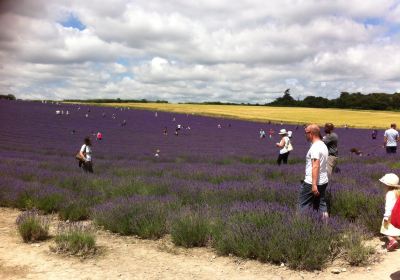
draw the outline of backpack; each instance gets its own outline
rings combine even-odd
[[[81,156],[80,151],[80,149],[75,156],[75,159],[79,161],[85,161],[85,158]],[[85,146],[84,153],[86,153],[86,144]]]
[[[397,199],[397,200],[394,207],[393,206],[392,213],[390,219],[390,223],[395,227],[400,229],[400,199]]]
[[[292,147],[291,141],[289,137],[287,137],[287,141],[288,139],[286,146],[286,150],[289,152],[293,150],[293,145]]]

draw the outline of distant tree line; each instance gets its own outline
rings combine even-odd
[[[69,102],[76,102],[95,103],[168,103],[168,101],[163,100],[149,101],[151,100],[141,99],[122,99],[119,98],[115,99],[88,99],[84,100],[80,99],[65,99],[62,101]]]
[[[354,93],[342,92],[338,98],[333,99],[329,99],[322,97],[308,96],[302,100],[296,100],[290,95],[289,90],[286,90],[283,96],[278,98],[272,102],[265,105],[272,106],[295,107],[305,107],[328,108],[362,109],[367,110],[400,110],[400,93],[389,94],[385,93],[378,93],[362,94],[359,92]]]
[[[16,100],[16,97],[14,95],[10,94],[6,95],[0,95],[0,99],[12,100]]]

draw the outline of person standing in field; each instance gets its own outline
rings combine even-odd
[[[265,132],[262,128],[261,128],[259,132],[259,137],[261,138],[265,138],[266,133]]]
[[[400,191],[399,178],[396,174],[390,173],[384,175],[379,181],[385,185],[385,211],[380,231],[380,233],[386,235],[388,239],[387,250],[392,251],[398,248],[398,243],[396,237],[400,237],[400,229],[396,228],[390,223],[392,212],[397,200],[400,195]]]
[[[92,156],[92,150],[91,146],[92,146],[89,136],[84,139],[84,143],[82,146],[80,150],[80,155],[82,158],[84,160],[79,162],[79,166],[83,168],[84,171],[89,173],[93,173]]]
[[[328,154],[327,168],[328,176],[330,179],[332,175],[335,170],[337,164],[338,158],[338,147],[337,149],[338,142],[338,138],[337,134],[333,132],[335,126],[331,123],[326,123],[325,126],[324,130],[326,134],[323,138],[322,140],[325,144],[327,146],[329,155]]]
[[[391,124],[391,128],[386,130],[384,134],[384,145],[386,148],[386,152],[389,154],[396,153],[397,151],[397,143],[399,140],[399,134],[397,130],[396,129],[396,125],[397,124],[393,123]]]
[[[272,128],[270,128],[268,134],[269,132],[269,137],[271,140],[275,132]]]
[[[96,136],[96,139],[100,141],[102,140],[102,133],[100,132],[98,132]]]
[[[290,140],[288,136],[287,137],[287,133],[286,129],[281,129],[279,133],[277,134],[281,135],[281,140],[278,144],[277,142],[276,145],[279,149],[280,147],[279,155],[277,161],[278,166],[279,164],[280,166],[283,161],[283,164],[287,164],[289,153],[290,155],[290,151],[288,149],[290,142]]]
[[[378,133],[378,132],[375,128],[372,132],[371,136],[372,140],[376,140]]]
[[[305,177],[302,183],[299,198],[299,205],[300,209],[312,207],[313,209],[321,212],[324,218],[328,217],[327,205],[325,193],[328,183],[327,165],[328,157],[328,148],[321,139],[320,128],[315,124],[310,124],[305,129],[306,140],[312,144],[306,155],[306,162]]]

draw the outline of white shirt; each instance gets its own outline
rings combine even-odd
[[[325,145],[323,141],[319,140],[312,144],[306,156],[306,164],[305,177],[304,182],[309,183],[307,184],[312,184],[312,159],[318,159],[320,162],[319,177],[317,183],[317,185],[322,185],[329,182],[328,181],[327,169],[328,149],[326,145]]]
[[[91,161],[91,155],[92,151],[91,147],[86,145],[85,143],[84,146],[83,144],[80,151],[83,153],[86,153],[85,158],[86,156],[86,161]]]
[[[387,140],[386,146],[391,147],[395,147],[397,146],[397,142],[396,140],[399,136],[399,135],[398,131],[392,128],[389,129],[384,132],[384,136],[388,139]]]
[[[397,198],[394,190],[393,190],[386,192],[385,201],[385,208],[384,219],[388,219],[391,215],[393,209],[397,200]]]
[[[284,141],[284,145],[283,148],[280,149],[280,154],[284,154],[288,152],[287,147],[288,149],[289,142],[289,140],[290,142],[289,137],[285,136],[286,137],[283,137],[281,141]]]

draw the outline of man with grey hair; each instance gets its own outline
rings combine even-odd
[[[325,193],[328,183],[327,165],[328,157],[328,148],[321,139],[320,128],[315,124],[310,124],[305,129],[306,139],[312,144],[306,155],[306,163],[305,178],[302,182],[301,190],[299,196],[299,203],[300,209],[310,207],[321,212],[324,218],[328,217],[327,205]]]
[[[331,123],[326,123],[324,129],[324,130],[326,134],[323,138],[322,140],[325,144],[327,146],[329,155],[328,156],[327,166],[328,178],[330,179],[336,167],[338,158],[338,147],[337,149],[338,142],[338,138],[337,134],[333,132],[335,126]]]

